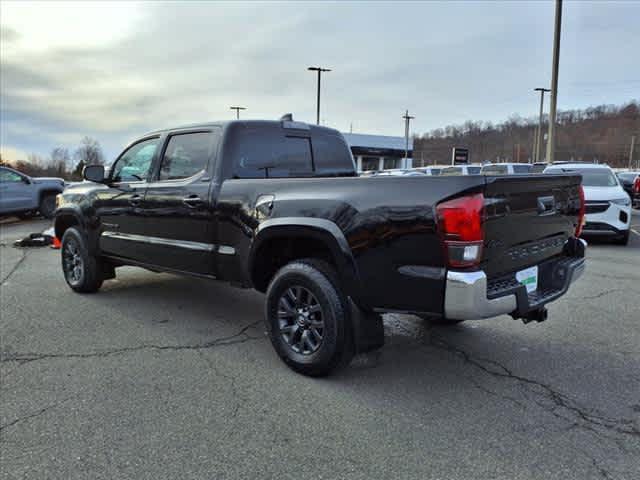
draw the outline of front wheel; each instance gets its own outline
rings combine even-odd
[[[302,260],[289,263],[278,271],[268,287],[265,312],[265,320],[271,341],[277,353],[288,366],[299,373],[311,376],[324,376],[336,369],[349,363],[353,355],[353,343],[347,299],[338,288],[338,283],[332,268],[323,262],[307,261]]]
[[[615,240],[615,243],[621,245],[628,245],[629,240],[630,236],[630,230],[627,230]]]
[[[39,209],[40,214],[46,218],[49,219],[53,218],[54,213],[56,208],[56,194],[44,194],[40,202]]]
[[[95,256],[89,254],[85,240],[81,233],[75,228],[72,227],[66,230],[62,238],[61,253],[63,271],[66,282],[74,291],[82,293],[91,293],[97,291],[101,286],[103,282],[101,263]]]

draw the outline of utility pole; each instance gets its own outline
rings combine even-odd
[[[536,137],[534,142],[535,148],[533,162],[540,162],[540,148],[542,141],[543,114],[544,94],[552,90],[548,89],[539,87],[534,89],[534,91],[539,91],[540,93],[539,123],[536,132]]]
[[[231,106],[230,109],[236,111],[236,118],[239,119],[239,114],[240,110],[246,110],[246,108],[245,107],[237,106]]]
[[[402,117],[405,121],[405,149],[404,164],[403,168],[407,168],[408,158],[409,131],[409,126],[410,120],[414,119],[415,117],[414,116],[410,116],[408,110],[406,110],[405,115]]]
[[[551,96],[548,133],[549,133],[547,148],[547,162],[552,163],[555,158],[555,135],[556,113],[558,89],[558,78],[559,62],[562,15],[562,0],[555,0],[555,22],[554,33],[553,56],[552,73],[551,92]]]
[[[308,67],[308,71],[317,71],[317,125],[321,124],[320,123],[320,96],[321,76],[321,72],[329,72],[332,70],[327,68],[317,67]]]
[[[632,167],[633,156],[634,152],[635,142],[636,136],[634,135],[632,135],[630,148],[629,159],[629,169],[633,168]]]

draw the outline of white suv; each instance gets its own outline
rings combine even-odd
[[[624,245],[628,244],[631,214],[631,199],[622,187],[612,169],[606,165],[592,164],[568,164],[549,165],[543,173],[561,173],[574,172],[582,174],[582,184],[585,198],[586,214],[586,223],[583,230],[583,236],[604,236],[613,238],[618,243]]]

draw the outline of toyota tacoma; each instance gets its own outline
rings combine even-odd
[[[338,130],[294,121],[285,116],[279,121],[238,121],[204,124],[152,132],[133,142],[117,157],[106,176],[103,166],[85,167],[86,183],[59,195],[55,221],[56,236],[62,239],[61,258],[64,278],[73,291],[96,292],[104,281],[115,277],[115,268],[125,265],[225,281],[265,293],[265,325],[276,352],[292,369],[308,375],[324,375],[347,362],[357,353],[381,347],[384,341],[381,312],[405,312],[429,317],[431,321],[446,324],[507,314],[526,321],[546,319],[546,304],[562,296],[584,270],[585,243],[578,238],[585,213],[580,174],[555,175],[358,177],[349,147]]]

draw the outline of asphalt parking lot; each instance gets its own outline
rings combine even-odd
[[[0,225],[1,339],[0,478],[121,479],[330,478],[553,479],[633,479],[640,473],[640,213],[634,211],[632,239],[627,247],[597,243],[589,246],[587,272],[568,294],[550,306],[548,321],[526,325],[507,317],[465,323],[451,328],[436,327],[412,316],[386,315],[386,345],[381,351],[357,358],[349,369],[327,379],[311,379],[293,373],[280,362],[265,336],[262,326],[262,294],[212,282],[124,268],[95,295],[75,295],[62,279],[58,252],[47,248],[15,249],[12,240],[47,227],[43,220]]]

